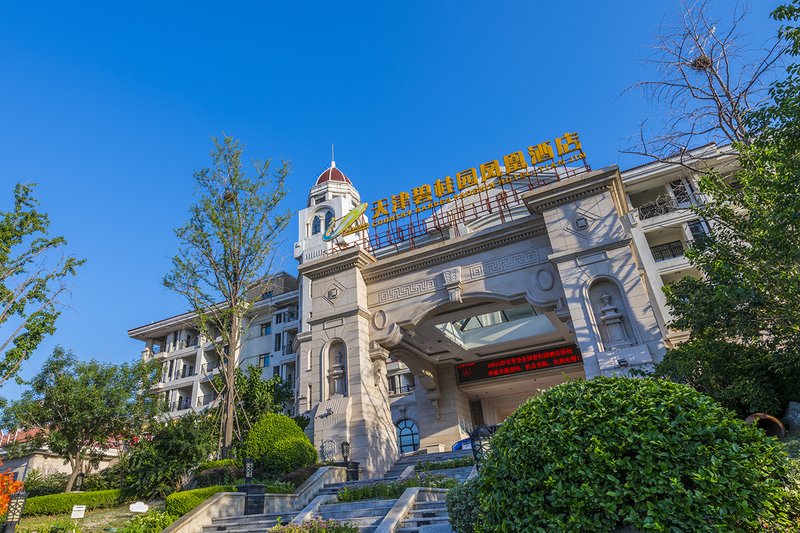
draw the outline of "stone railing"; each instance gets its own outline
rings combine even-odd
[[[246,497],[245,493],[218,493],[208,499],[167,528],[161,533],[202,533],[204,526],[212,526],[212,519],[240,516],[244,516]],[[264,494],[264,513],[299,512],[312,502],[323,487],[328,484],[338,483],[346,481],[346,468],[325,466],[320,468],[291,494]]]

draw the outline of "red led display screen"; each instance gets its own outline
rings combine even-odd
[[[489,360],[464,363],[456,365],[457,378],[460,384],[525,373],[539,370],[543,370],[582,362],[580,350],[576,345],[569,345],[530,353]]]

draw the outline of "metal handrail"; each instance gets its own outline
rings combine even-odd
[[[677,258],[684,256],[684,244],[680,241],[675,241],[650,248],[655,261],[659,262]]]

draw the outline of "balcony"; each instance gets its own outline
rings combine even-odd
[[[174,412],[179,411],[190,409],[192,406],[191,398],[186,397],[186,398],[182,397],[175,401],[170,404],[170,412]]]
[[[389,385],[389,393],[392,395],[399,394],[403,394],[413,392],[415,389],[415,385],[405,384],[407,385],[393,385],[391,382]]]
[[[209,405],[217,399],[217,395],[213,393],[198,397],[196,404],[197,407],[203,407]]]
[[[209,374],[220,368],[220,362],[219,361],[215,362],[206,363],[202,364],[201,367],[200,373],[204,375]]]
[[[674,241],[668,243],[652,247],[651,246],[651,251],[656,262],[661,262],[684,257],[684,244],[680,241]]]

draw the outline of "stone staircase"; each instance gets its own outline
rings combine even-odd
[[[208,526],[203,526],[203,533],[216,533],[220,532],[229,533],[250,533],[260,531],[266,531],[279,523],[286,524],[290,522],[296,513],[291,512],[236,516],[212,519],[212,525]]]
[[[374,531],[392,507],[396,500],[391,499],[387,500],[365,500],[353,502],[334,503],[322,505],[315,514],[325,520],[333,519],[340,522],[349,523],[357,527],[360,532],[368,533]]]
[[[449,520],[449,515],[446,506],[445,499],[426,501],[415,503],[413,508],[395,531],[397,533],[415,533],[420,532],[422,527],[428,530],[433,530],[436,525],[435,531],[451,531]]]
[[[314,515],[326,519],[332,519],[353,524],[363,532],[372,532],[385,517],[397,500],[362,500],[354,502],[329,503],[321,505]],[[419,463],[440,461],[472,456],[470,449],[460,451],[436,453],[406,456],[397,461],[393,466],[382,478],[338,483],[325,485],[316,495],[335,495],[344,487],[352,488],[397,480],[406,469]],[[237,533],[264,532],[278,523],[287,524],[296,516],[298,512],[289,512],[240,516],[213,519],[212,525],[203,527],[203,533]],[[405,533],[431,531],[449,531],[449,518],[443,497],[441,500],[417,502],[413,509],[403,521],[397,531]],[[463,483],[472,471],[472,466],[429,471],[433,475],[443,475],[454,478]]]

